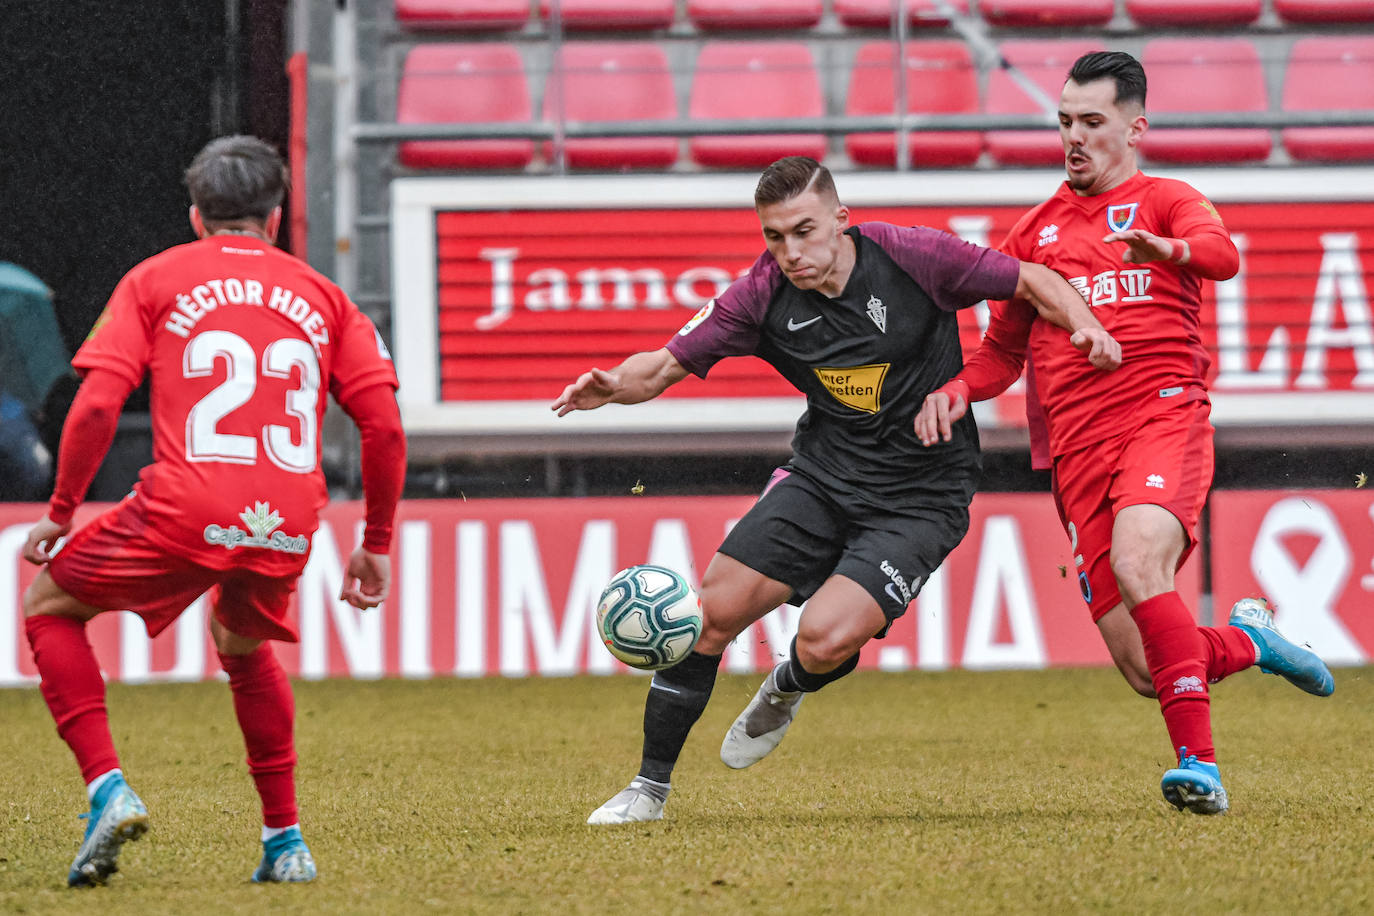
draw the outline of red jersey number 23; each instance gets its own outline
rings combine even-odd
[[[317,409],[320,381],[319,362],[310,344],[299,338],[286,337],[272,342],[262,352],[261,367],[251,343],[227,330],[207,330],[193,337],[183,352],[183,374],[186,379],[203,378],[215,372],[216,361],[223,359],[227,367],[227,378],[189,409],[186,426],[186,457],[191,462],[257,463],[259,438],[270,461],[285,471],[302,474],[314,472],[317,459]],[[296,443],[296,431],[286,425],[264,424],[258,437],[218,432],[219,421],[250,401],[257,387],[259,373],[267,378],[290,379],[294,368],[300,367],[300,385],[285,394],[284,415],[297,421],[300,442]]]

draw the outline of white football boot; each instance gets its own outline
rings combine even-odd
[[[769,674],[749,704],[731,726],[724,739],[721,749],[721,759],[730,768],[741,769],[750,766],[768,755],[781,741],[791,723],[804,696],[803,692],[784,692],[779,690],[776,683],[777,667]]]
[[[662,818],[668,788],[667,784],[655,783],[637,776],[625,789],[618,793],[591,814],[586,822],[590,825],[617,824],[653,821]]]

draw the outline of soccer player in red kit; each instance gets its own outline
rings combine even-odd
[[[1052,490],[1071,545],[1080,588],[1116,665],[1137,692],[1158,699],[1179,764],[1162,778],[1163,796],[1177,808],[1210,815],[1228,809],[1211,736],[1208,685],[1255,664],[1320,697],[1333,693],[1332,674],[1315,654],[1282,638],[1263,599],[1244,599],[1233,608],[1227,627],[1200,627],[1174,588],[1174,575],[1196,544],[1196,527],[1213,475],[1213,438],[1206,381],[1209,359],[1199,335],[1201,281],[1229,279],[1238,269],[1239,255],[1213,205],[1182,181],[1145,176],[1138,170],[1136,148],[1145,132],[1146,75],[1136,59],[1122,52],[1093,52],[1076,61],[1063,88],[1059,116],[1068,179],[1054,196],[1021,217],[1002,247],[1009,255],[1049,266],[1073,283],[1123,350],[1123,366],[1113,374],[1086,371],[1064,332],[1039,319],[1028,304],[1010,300],[996,309],[984,340],[957,376],[927,399],[916,419],[916,433],[927,446],[948,437],[951,421],[963,415],[969,403],[995,396],[1015,381],[1029,355],[1028,411],[1035,466],[1052,469]]]
[[[123,844],[148,830],[148,810],[124,780],[108,724],[101,673],[86,635],[86,622],[104,610],[127,609],[140,615],[154,637],[203,592],[212,592],[212,633],[246,745],[248,766],[262,801],[264,854],[253,881],[310,881],[317,870],[299,829],[294,782],[293,699],[289,683],[267,640],[297,641],[287,610],[327,497],[319,433],[329,393],[360,428],[366,523],[363,541],[348,559],[341,599],[363,610],[380,604],[390,588],[389,541],[405,470],[405,443],[394,393],[398,378],[374,325],[337,287],[301,261],[274,247],[288,175],[276,150],[255,137],[233,136],[214,140],[197,155],[186,174],[196,241],[172,248],[137,265],[121,281],[72,365],[85,376],[63,429],[55,488],[46,516],[29,533],[23,556],[45,566],[24,596],[25,626],[47,703],[86,780],[91,806],[89,825],[67,878],[70,886],[105,884]],[[60,552],[54,552],[112,441],[123,402],[146,375],[150,380],[154,459],[126,498],[72,535]]]

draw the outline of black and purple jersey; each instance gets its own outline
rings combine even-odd
[[[807,408],[797,424],[791,466],[835,490],[885,508],[947,494],[968,504],[980,469],[977,432],[970,412],[956,424],[951,442],[926,448],[916,438],[912,423],[926,396],[963,368],[955,311],[986,299],[1012,298],[1019,275],[1018,260],[935,229],[868,222],[846,230],[856,245],[856,262],[843,293],[836,298],[794,286],[767,252],[749,270],[694,318],[665,346],[685,369],[703,378],[717,361],[727,356],[756,355],[769,363],[807,398]]]

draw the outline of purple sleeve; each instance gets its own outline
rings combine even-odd
[[[951,311],[969,307],[985,299],[1008,299],[1014,296],[1021,266],[1018,260],[1000,252],[964,241],[949,233],[926,227],[904,228],[878,221],[859,224],[859,232],[882,247],[892,259],[926,291],[940,308]]]
[[[722,293],[709,302],[666,344],[666,348],[681,365],[695,375],[705,378],[710,368],[723,357],[754,354],[765,313],[781,278],[781,273],[771,255],[765,253],[756,260],[746,275],[736,280]]]

